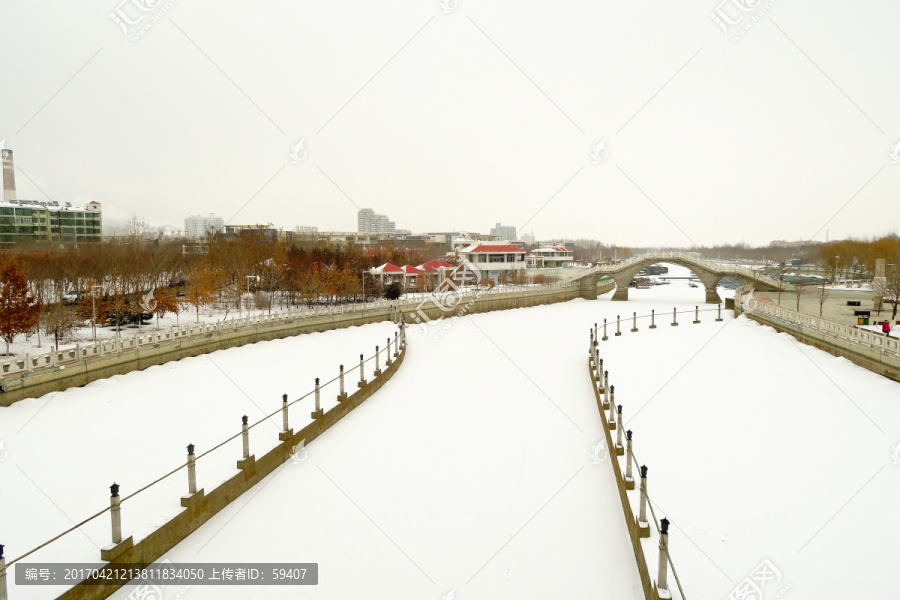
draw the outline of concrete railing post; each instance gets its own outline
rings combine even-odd
[[[120,504],[119,485],[115,483],[110,486],[111,493],[110,504],[111,508],[110,508],[112,532],[112,542],[114,546],[122,542],[121,511]]]
[[[589,354],[592,359],[594,355],[594,342],[595,338],[594,331],[590,329],[590,339]]]
[[[632,437],[632,431],[628,430],[626,433],[626,462],[625,483],[628,490],[634,489],[634,483],[632,471],[633,458]]]
[[[606,341],[608,340],[607,331],[607,321],[608,320],[604,319],[603,324],[603,334],[602,341]]]
[[[608,370],[604,372],[604,397],[603,408],[606,409],[610,406],[610,391],[608,383],[609,379],[608,374]]]
[[[638,330],[637,326],[636,325],[636,312],[634,312],[633,315],[633,326],[631,330],[631,332],[637,332]]]
[[[360,372],[360,380],[358,383],[358,387],[361,388],[366,385],[366,381],[364,375],[364,359],[363,354],[360,354],[360,362],[359,366]]]
[[[345,391],[344,376],[344,365],[342,364],[340,365],[339,380],[339,389],[338,400],[339,402],[347,400],[347,395]]]
[[[647,474],[648,468],[645,466],[640,466],[640,475],[641,479],[640,484],[640,496],[639,519],[639,525],[640,537],[649,537],[649,524],[646,517],[648,497],[647,492]]]
[[[610,386],[609,411],[610,409],[609,420],[609,429],[617,429],[616,420],[616,408],[614,396],[614,386]]]
[[[242,459],[248,459],[250,455],[249,444],[249,435],[248,416],[242,416]]]
[[[375,368],[373,376],[377,377],[381,374],[379,363],[379,358],[380,350],[378,345],[376,345],[375,360]]]
[[[595,322],[592,333],[592,342],[596,340],[598,340],[598,324],[599,323]]]
[[[651,324],[649,327],[650,329],[654,329],[656,328],[655,321],[655,309],[651,309]]]
[[[391,364],[391,338],[387,337],[386,357],[385,361],[386,363],[386,367],[389,367]]]
[[[720,302],[718,305],[718,316],[716,319],[717,322],[721,322],[723,320],[721,314],[721,312],[722,306]]]
[[[196,449],[192,443],[187,446],[188,457],[187,455],[187,465],[188,479],[189,495],[193,495],[197,492],[196,479],[196,470],[194,449]]]
[[[395,331],[394,348],[394,357],[398,357],[399,355],[399,349],[400,351],[399,345],[398,332]]]
[[[698,324],[700,323],[699,316],[699,309],[697,305],[695,305],[695,318],[693,322],[694,324]]]
[[[4,555],[4,545],[0,544],[0,600],[8,600],[8,594],[6,578],[6,561]]]
[[[622,405],[618,405],[616,410],[617,424],[617,432],[616,455],[620,455],[624,454],[623,439],[623,428]]]
[[[597,366],[596,379],[599,384],[599,392],[604,394],[605,390],[605,382],[603,374],[603,359],[599,359],[597,362]],[[595,355],[599,357],[599,354]]]
[[[617,315],[617,321],[616,325],[617,325],[615,336],[619,336],[621,335],[620,324],[620,317],[621,316]]]
[[[673,321],[671,324],[671,326],[678,326],[677,319],[677,308],[673,308]]]
[[[288,404],[288,394],[283,394],[282,414],[283,420],[283,432],[287,432],[289,429]]]
[[[311,418],[315,420],[324,419],[324,411],[321,407],[320,389],[320,379],[316,377],[315,382],[314,396],[315,410],[311,412]]]
[[[657,589],[661,591],[668,591],[667,580],[668,544],[668,529],[669,521],[664,517],[660,522],[661,527],[660,531],[659,550],[659,559],[657,583]]]
[[[600,377],[600,371],[602,363],[601,359],[599,359],[599,344],[595,339],[594,343],[593,354],[593,359],[595,374],[595,380],[598,380]]]

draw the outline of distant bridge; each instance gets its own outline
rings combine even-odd
[[[706,290],[706,303],[721,303],[716,289],[718,282],[725,277],[737,278],[745,287],[765,291],[790,291],[794,289],[792,285],[781,282],[757,271],[735,265],[721,265],[699,257],[692,253],[675,251],[647,252],[627,259],[618,264],[595,267],[575,277],[572,281],[581,281],[582,287],[587,288],[594,284],[603,276],[610,276],[616,282],[616,290],[612,300],[622,301],[628,299],[629,284],[636,275],[647,266],[663,262],[681,265],[691,270],[703,284]]]

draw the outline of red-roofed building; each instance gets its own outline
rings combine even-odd
[[[382,265],[368,270],[371,275],[379,277],[382,285],[389,284],[393,282],[399,282],[403,283],[406,273],[403,268],[397,266],[391,263],[386,263]]]
[[[418,275],[423,274],[423,271],[411,265],[406,265],[402,267],[404,274],[404,288],[408,290],[415,290],[417,287],[417,279]]]
[[[473,265],[484,275],[491,278],[497,277],[504,272],[508,275],[512,272],[526,268],[525,251],[506,242],[477,242],[459,251],[460,256],[468,261]]]
[[[455,268],[454,265],[438,260],[433,260],[418,266],[417,268],[427,273],[437,273],[443,270],[449,270]]]

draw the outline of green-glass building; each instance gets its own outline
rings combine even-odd
[[[100,203],[92,202],[83,207],[74,207],[69,203],[62,207],[54,202],[44,202],[21,200],[10,200],[0,203],[0,246],[8,246],[18,243],[33,241],[49,241],[67,244],[75,244],[79,242],[102,241],[102,215]]]

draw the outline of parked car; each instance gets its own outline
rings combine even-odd
[[[176,289],[176,297],[185,297],[184,287],[187,283],[184,278],[180,278],[168,282],[167,287]]]
[[[62,303],[66,305],[74,305],[83,300],[85,296],[84,292],[76,290],[71,290],[62,295]]]

